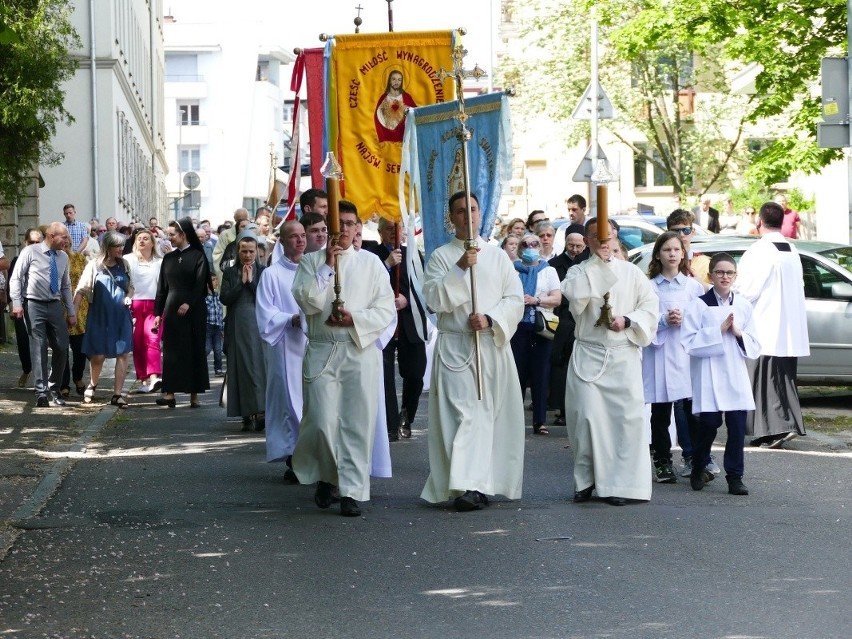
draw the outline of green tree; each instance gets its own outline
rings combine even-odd
[[[590,12],[594,6],[600,23],[600,79],[617,110],[617,119],[600,123],[632,149],[638,160],[652,163],[683,200],[691,192],[703,193],[712,187],[729,188],[733,178],[747,171],[749,180],[769,184],[797,170],[816,171],[839,153],[815,148],[815,114],[819,103],[808,94],[817,76],[820,58],[831,50],[831,42],[842,42],[841,25],[846,26],[838,1],[799,0],[795,5],[781,5],[762,0],[721,0],[674,2],[670,0],[578,0],[574,2],[515,0],[509,3],[509,13],[527,44],[522,53],[505,61],[503,83],[518,88],[521,115],[543,114],[565,124],[570,131],[566,138],[570,143],[588,135],[587,125],[570,121],[570,115],[590,77],[588,45]],[[773,117],[783,120],[783,131],[773,143],[753,157],[741,142],[749,125]],[[732,75],[754,61],[764,66],[757,80],[757,96],[732,96],[728,83]],[[698,93],[694,111],[688,107],[694,91]],[[648,144],[636,144],[644,136]]]
[[[73,76],[77,63],[69,57],[69,49],[80,46],[80,40],[70,21],[72,6],[68,0],[3,0],[0,10],[0,202],[15,203],[24,195],[34,167],[41,165],[55,165],[62,160],[61,154],[56,153],[51,144],[58,123],[74,121],[64,105],[63,82]]]

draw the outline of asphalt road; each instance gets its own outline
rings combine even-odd
[[[155,408],[152,398],[134,398],[132,409],[119,413],[81,453],[41,513],[16,523],[25,529],[0,565],[0,636],[20,638],[277,638],[281,637],[450,638],[846,638],[852,636],[852,526],[851,453],[810,438],[793,441],[793,451],[748,450],[745,460],[749,497],[728,496],[723,478],[695,494],[684,479],[673,485],[655,485],[652,503],[618,508],[598,502],[571,504],[571,459],[564,428],[553,428],[549,437],[527,435],[524,498],[516,503],[498,499],[487,510],[462,514],[417,498],[427,475],[426,424],[419,420],[411,440],[391,444],[395,478],[376,481],[362,518],[340,518],[335,507],[321,512],[313,503],[313,486],[284,486],[281,466],[265,464],[263,437],[225,421],[210,392],[201,410]]]

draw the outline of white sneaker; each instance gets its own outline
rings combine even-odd
[[[139,393],[149,393],[151,390],[147,382],[143,382],[139,387],[137,391]]]
[[[705,469],[713,474],[713,475],[718,476],[721,474],[721,470],[719,466],[715,462],[714,458],[711,454],[710,461],[705,468]]]
[[[682,465],[680,471],[680,477],[690,477],[692,469],[692,462],[691,458],[682,458]]]

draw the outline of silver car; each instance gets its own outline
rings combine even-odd
[[[794,242],[802,262],[811,355],[798,360],[798,385],[852,385],[852,246],[823,242],[798,240]],[[754,240],[740,238],[700,244],[700,252],[709,256],[719,252],[727,252],[737,261]],[[647,245],[631,251],[629,260],[647,272],[653,245]]]

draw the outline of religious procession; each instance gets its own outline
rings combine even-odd
[[[380,34],[387,55],[369,55],[378,46],[374,35],[337,36],[320,49],[298,52],[293,81],[297,91],[303,78],[332,77],[324,92],[335,121],[321,122],[311,169],[315,187],[298,193],[298,157],[285,184],[273,163],[267,207],[235,210],[232,222],[217,229],[190,216],[147,227],[96,232],[67,204],[63,221],[30,230],[9,274],[9,299],[18,337],[23,387],[32,373],[37,407],[63,406],[73,386],[86,403],[96,402],[104,360],[115,360],[114,387],[105,393],[119,410],[136,409],[125,390],[131,357],[136,377],[135,395],[155,394],[160,409],[199,408],[213,376],[224,377],[219,405],[248,432],[264,432],[268,463],[280,464],[287,484],[315,485],[314,502],[322,510],[338,503],[341,516],[361,517],[361,503],[370,500],[370,478],[392,476],[392,447],[408,440],[425,389],[429,472],[419,497],[464,512],[482,510],[494,499],[522,500],[525,435],[550,436],[549,426],[566,426],[573,462],[573,502],[600,500],[614,506],[649,502],[653,485],[686,479],[692,491],[705,490],[723,471],[728,495],[746,496],[744,449],[747,445],[777,448],[805,433],[796,387],[796,361],[810,352],[799,253],[785,233],[792,211],[773,201],[759,207],[758,239],[739,260],[722,251],[709,258],[690,245],[697,222],[693,212],[674,209],[655,243],[647,272],[627,261],[617,222],[610,219],[605,180],[597,183],[593,210],[579,193],[565,199],[570,219],[561,249],[554,247],[556,229],[539,209],[524,219],[501,220],[497,212],[511,169],[510,103],[504,91],[465,98],[463,81],[482,76],[482,69],[467,70],[457,31],[424,37],[405,33]],[[710,453],[721,424],[728,432],[721,466]],[[682,449],[681,465],[673,463],[674,444]]]

